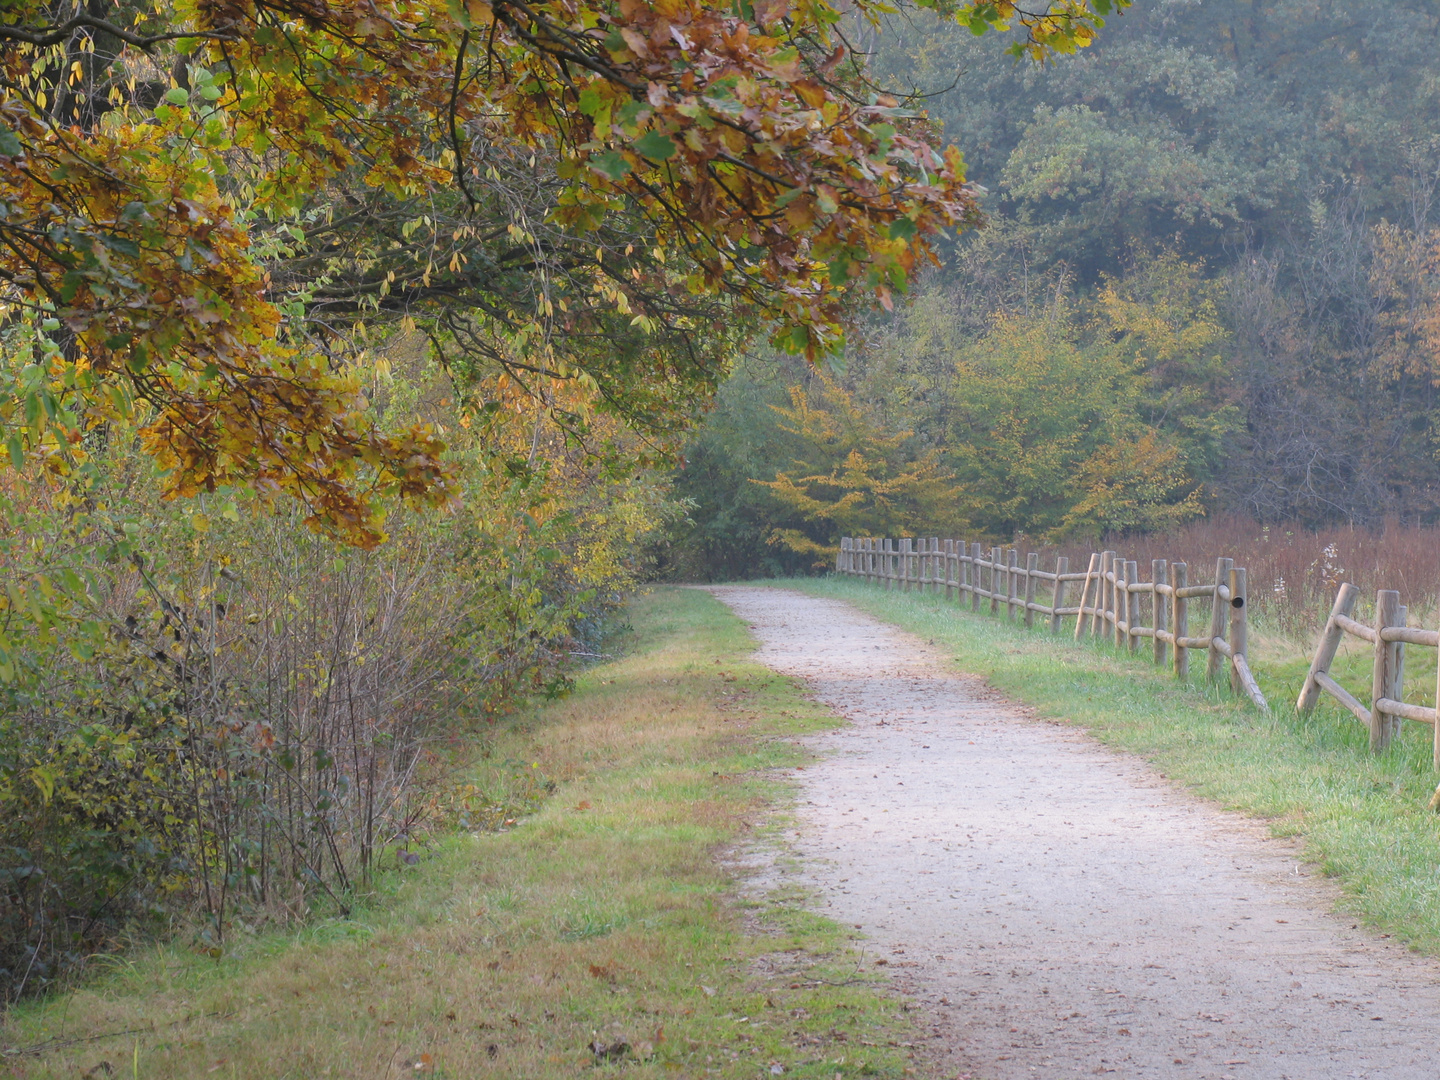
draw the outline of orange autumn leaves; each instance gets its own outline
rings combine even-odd
[[[11,83],[0,95],[0,273],[6,306],[35,333],[11,348],[41,357],[62,410],[15,405],[4,419],[11,457],[45,454],[62,469],[77,452],[74,433],[145,403],[143,443],[169,472],[176,496],[233,484],[296,496],[311,509],[311,524],[366,547],[383,538],[380,492],[440,504],[456,491],[434,432],[422,426],[394,434],[378,431],[344,346],[307,321],[302,298],[281,307],[267,293],[266,257],[252,248],[252,222],[286,220],[342,175],[405,198],[470,196],[487,182],[486,147],[524,147],[553,164],[560,186],[551,223],[581,237],[618,212],[640,213],[653,227],[668,289],[728,297],[772,326],[777,344],[813,357],[841,342],[850,291],[865,290],[887,305],[940,232],[979,223],[959,151],[932,147],[923,121],[862,86],[837,32],[841,11],[820,0],[719,6],[694,0],[493,0],[182,1],[152,13],[92,4],[59,18],[41,4],[11,6],[0,30],[0,59]],[[1056,4],[1031,17],[1008,5],[966,4],[949,13],[982,29],[1018,19],[1039,55],[1083,45],[1108,5]],[[100,105],[74,106],[81,77]]]
[[[4,418],[10,461],[40,456],[53,472],[70,473],[85,463],[81,433],[116,419],[139,419],[141,445],[169,475],[168,493],[181,497],[232,485],[297,497],[311,510],[310,524],[363,547],[374,547],[385,535],[375,494],[383,490],[432,503],[450,499],[453,486],[440,457],[443,446],[425,425],[390,434],[377,431],[355,371],[336,367],[319,351],[302,348],[281,334],[282,312],[265,298],[266,275],[251,257],[249,236],[215,183],[211,157],[191,152],[201,123],[186,110],[162,105],[149,125],[117,125],[87,134],[44,126],[11,100],[2,113],[18,151],[0,159],[0,203],[5,211],[3,266],[14,309],[29,309],[36,334],[11,338],[11,350],[46,367],[50,383],[15,395]],[[68,407],[29,408],[36,395]]]

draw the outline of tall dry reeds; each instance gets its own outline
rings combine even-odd
[[[1188,562],[1192,582],[1200,581],[1218,557],[1228,557],[1248,569],[1250,600],[1256,617],[1275,631],[1302,643],[1323,623],[1340,582],[1353,582],[1367,599],[1379,589],[1396,589],[1409,608],[1411,621],[1434,618],[1440,599],[1440,526],[1388,524],[1378,530],[1341,526],[1313,530],[1281,525],[1263,525],[1243,515],[1224,514],[1196,521],[1162,534],[1107,536],[1097,544],[1064,544],[1054,550],[1083,568],[1091,550],[1111,548],[1147,567],[1154,558]]]

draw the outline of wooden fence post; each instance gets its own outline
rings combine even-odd
[[[1437,711],[1437,721],[1433,728],[1432,747],[1432,765],[1435,770],[1440,771],[1440,663],[1437,663],[1436,703]]]
[[[1176,679],[1184,680],[1188,679],[1188,663],[1189,649],[1181,644],[1180,638],[1188,636],[1188,598],[1179,595],[1179,591],[1188,586],[1188,565],[1183,562],[1176,562],[1171,566],[1172,604],[1171,630],[1175,636],[1174,652],[1173,656]]]
[[[1118,649],[1125,648],[1126,631],[1130,629],[1130,567],[1129,560],[1122,556],[1115,556],[1115,633],[1109,641]]]
[[[901,551],[900,558],[900,588],[902,592],[910,592],[912,588],[912,569],[911,560],[914,547],[914,538],[901,538],[899,542]]]
[[[1248,664],[1247,575],[1246,568],[1236,567],[1229,570],[1230,610],[1229,615],[1231,658],[1230,685],[1233,693],[1239,696],[1247,693],[1240,674],[1240,667],[1235,658],[1241,658],[1241,663]]]
[[[930,594],[936,594],[940,592],[943,579],[941,573],[941,541],[937,538],[930,538]]]
[[[1088,564],[1079,603],[1080,611],[1077,615],[1077,622],[1073,638],[1079,642],[1091,628],[1090,621],[1093,617],[1085,612],[1085,608],[1098,605],[1099,587],[1099,569],[1101,562],[1101,553],[1092,552]]]
[[[1102,550],[1100,568],[1099,591],[1091,626],[1092,637],[1102,641],[1107,638],[1109,630],[1108,622],[1109,600],[1111,585],[1109,578],[1114,553]]]
[[[1128,597],[1126,573],[1128,561],[1118,555],[1111,561],[1114,568],[1115,585],[1112,597],[1113,603],[1111,643],[1117,648],[1122,648],[1124,644],[1122,622],[1128,619]]]
[[[959,550],[958,563],[958,574],[961,583],[958,590],[958,600],[960,604],[964,605],[967,595],[973,595],[973,560],[970,554],[970,545],[963,541],[958,541],[957,546]]]
[[[890,591],[893,587],[893,538],[883,538],[881,542],[880,567],[880,574],[885,590]]]
[[[1308,715],[1318,701],[1322,688],[1317,679],[1318,675],[1329,674],[1330,667],[1345,632],[1336,622],[1336,616],[1351,617],[1358,595],[1358,588],[1349,582],[1341,585],[1322,633],[1296,705],[1297,712]]]
[[[1106,561],[1105,584],[1106,588],[1104,608],[1101,614],[1100,639],[1108,644],[1113,643],[1114,637],[1115,600],[1117,583],[1122,574],[1117,572],[1117,553],[1112,550],[1105,553]]]
[[[1140,590],[1134,587],[1140,583],[1140,564],[1131,558],[1125,565],[1125,592],[1129,599],[1125,606],[1125,623],[1126,647],[1131,652],[1140,652],[1140,635],[1135,633],[1140,627]]]
[[[1234,561],[1223,557],[1217,560],[1208,639],[1207,680],[1212,682],[1218,679],[1225,658],[1215,645],[1216,638],[1223,639],[1227,626],[1225,618],[1226,605],[1222,601],[1219,591],[1222,585],[1228,587],[1229,570]]]
[[[1007,621],[1014,621],[1018,585],[1017,576],[1018,554],[1015,548],[1009,548],[1006,555],[1006,615]]]
[[[1403,688],[1404,678],[1405,642],[1397,641],[1393,643],[1390,686],[1385,695],[1392,700],[1403,702],[1404,692]],[[1396,714],[1389,714],[1388,718],[1391,738],[1399,736],[1403,718]],[[1406,626],[1408,622],[1408,607],[1402,604],[1397,611],[1397,626]]]
[[[971,593],[972,613],[978,614],[981,609],[980,586],[981,581],[980,566],[982,559],[982,548],[980,542],[971,542],[971,558],[970,575],[972,588]]]
[[[954,539],[946,539],[943,543],[944,581],[944,595],[946,600],[952,600],[954,595],[953,589],[954,585],[952,573],[954,554]]]
[[[876,543],[875,538],[866,538],[865,544],[864,565],[866,580],[873,584],[876,573],[875,547]]]
[[[1033,551],[1027,554],[1026,571],[1026,583],[1024,596],[1025,609],[1024,620],[1026,628],[1033,628],[1034,614],[1033,606],[1035,598],[1035,579],[1034,575],[1038,567],[1039,555]]]
[[[1370,748],[1376,753],[1389,747],[1391,736],[1389,716],[1380,711],[1376,703],[1380,698],[1389,696],[1393,674],[1394,654],[1393,643],[1384,641],[1382,635],[1383,630],[1399,624],[1399,592],[1392,590],[1379,590],[1376,596],[1374,628],[1376,635],[1372,682],[1372,700],[1370,722]]]
[[[1061,627],[1061,616],[1058,610],[1064,606],[1064,597],[1067,583],[1062,579],[1064,575],[1069,573],[1068,557],[1061,556],[1056,559],[1056,578],[1052,595],[1052,610],[1050,628],[1051,634],[1059,634]]]
[[[926,592],[931,577],[928,558],[929,542],[926,538],[916,538],[915,543],[915,549],[917,553],[915,563],[915,590],[922,594]]]
[[[1159,634],[1168,629],[1167,611],[1169,604],[1159,587],[1168,584],[1167,563],[1165,559],[1152,559],[1152,580],[1157,588],[1152,594],[1152,609],[1154,626],[1156,634],[1153,640],[1153,661],[1156,666],[1165,666],[1167,659],[1167,644]]]
[[[1002,549],[998,546],[992,546],[990,553],[989,591],[991,595],[990,615],[994,616],[999,614],[999,581],[1002,571]]]

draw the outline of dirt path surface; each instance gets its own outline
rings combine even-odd
[[[1143,761],[1113,753],[1071,728],[1036,720],[954,669],[938,650],[843,603],[765,588],[723,587],[712,592],[750,623],[762,644],[758,659],[780,672],[808,679],[816,696],[852,723],[814,741],[824,760],[796,774],[804,786],[799,843],[809,881],[825,899],[825,913],[868,932],[868,949],[934,1008],[950,1061],[986,1080],[1113,1073],[1121,1077],[1270,1078],[1440,1078],[1440,964],[1418,958],[1328,912],[1335,893],[1297,862],[1293,844],[1269,839],[1261,828],[1173,788]]]

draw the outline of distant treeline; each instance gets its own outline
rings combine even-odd
[[[890,83],[933,95],[920,102],[967,154],[973,178],[987,188],[988,229],[962,239],[894,315],[878,318],[842,361],[818,371],[764,357],[740,368],[691,446],[676,482],[690,515],[665,552],[677,574],[717,577],[803,569],[824,561],[842,531],[891,533],[919,523],[1007,539],[1019,533],[1050,540],[1160,529],[1218,511],[1309,527],[1435,521],[1440,515],[1440,463],[1436,389],[1440,374],[1440,59],[1433,50],[1440,12],[1428,2],[1213,3],[1139,5],[1112,21],[1103,40],[1074,62],[1039,69],[1013,63],[954,29],[913,19],[874,39],[876,72]]]

